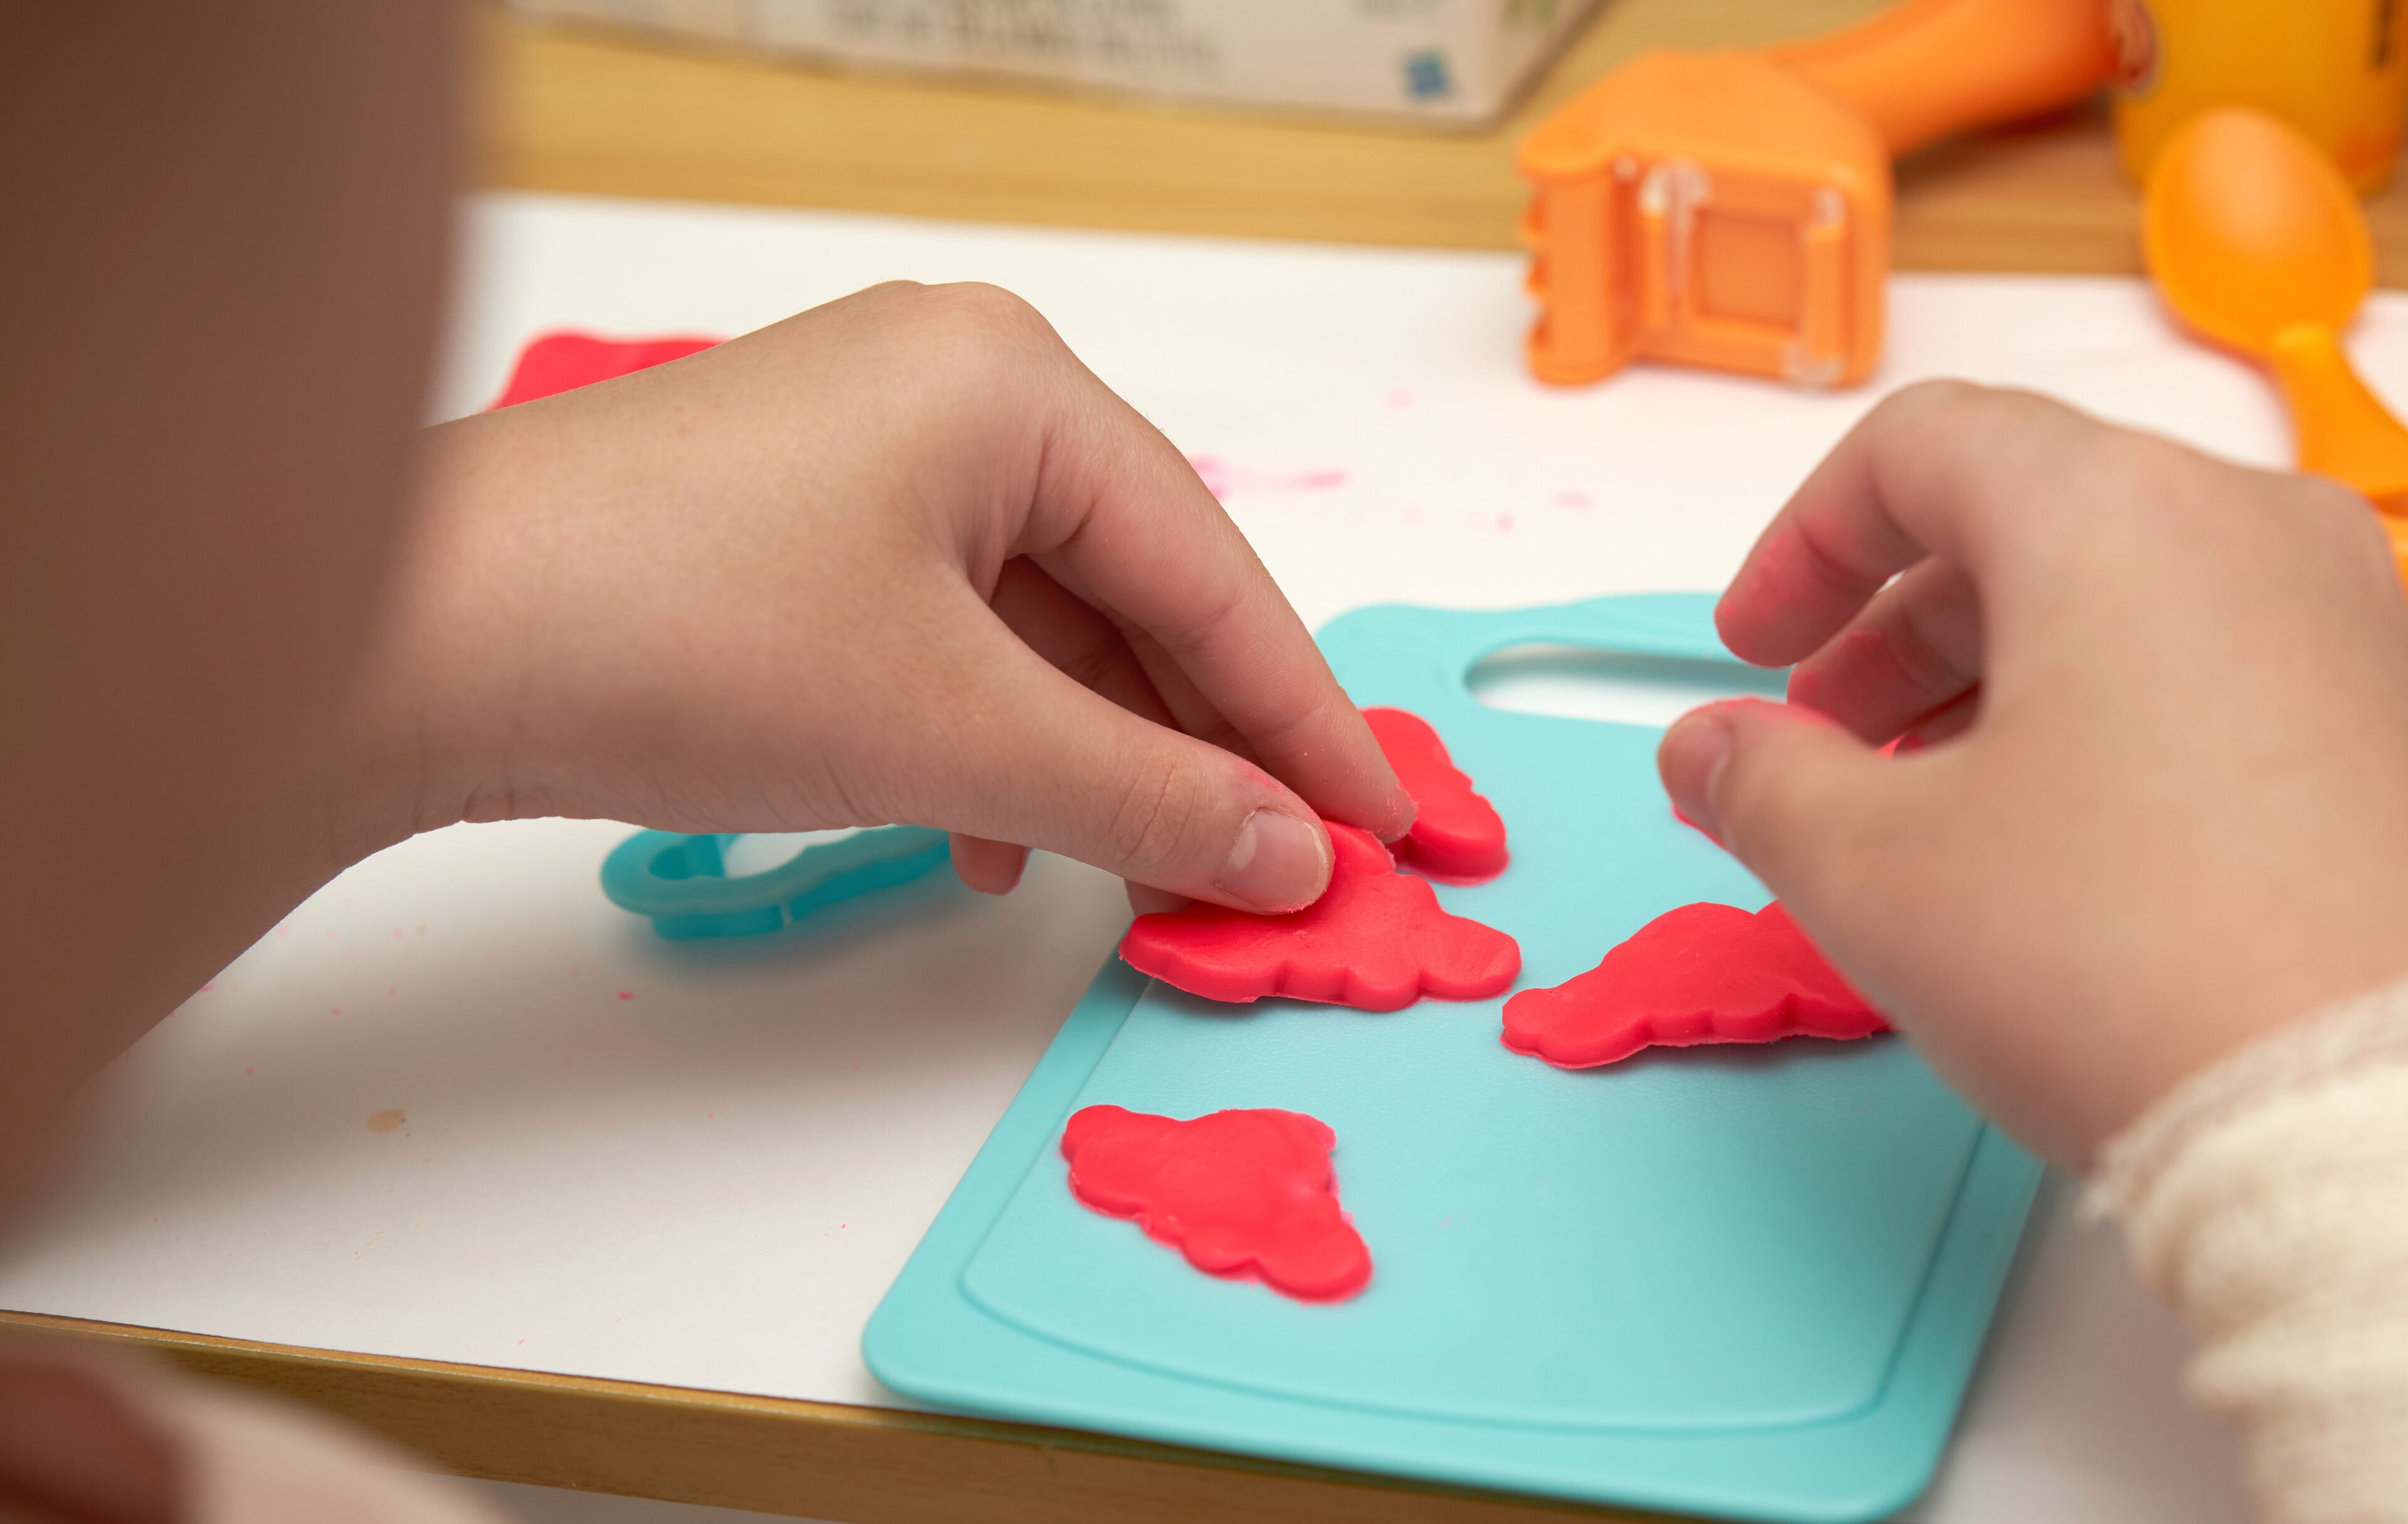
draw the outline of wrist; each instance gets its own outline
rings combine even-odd
[[[426,714],[395,691],[382,660],[371,660],[333,719],[321,771],[325,835],[339,870],[418,833],[458,822],[466,818],[465,792],[454,780],[456,772],[443,763]]]
[[[453,715],[476,682],[475,670],[453,671],[466,651],[456,619],[443,606],[460,558],[447,553],[448,476],[443,429],[423,434],[419,483],[398,541],[373,634],[329,726],[325,770],[330,838],[351,862],[421,833],[463,821],[480,792],[467,729]]]

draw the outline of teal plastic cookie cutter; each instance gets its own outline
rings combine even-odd
[[[641,831],[612,850],[601,868],[605,896],[623,908],[650,918],[661,936],[681,941],[772,933],[823,907],[919,879],[949,861],[949,837],[942,830],[910,825],[865,829],[849,837],[805,847],[792,860],[766,872],[729,877],[724,854],[738,833],[686,834],[657,831]]]

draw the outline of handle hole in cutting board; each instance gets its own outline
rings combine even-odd
[[[1743,696],[1780,699],[1785,691],[1786,669],[1756,669],[1735,662],[1638,656],[1575,645],[1526,643],[1493,652],[1472,664],[1465,685],[1478,701],[1501,710],[1656,727],[1666,726],[1689,709],[1718,699]]]

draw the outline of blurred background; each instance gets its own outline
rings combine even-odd
[[[478,7],[480,181],[492,187],[857,210],[924,217],[1450,249],[1512,249],[1528,190],[1512,166],[1517,141],[1583,88],[1646,49],[1749,47],[1829,33],[1887,8],[1882,0],[490,0]],[[1957,136],[1913,153],[1899,164],[1892,262],[1897,269],[2141,272],[2137,189],[2119,156],[2106,97],[2066,112]],[[2231,31],[2269,78],[2224,86],[2228,93],[2342,95],[2343,84],[2247,35],[2264,29],[2312,46],[2319,10],[2362,32],[2380,7],[2372,4],[2170,6],[2120,5],[2157,28],[2196,20]],[[2388,184],[2367,201],[2384,285],[2408,280],[2408,200]],[[2327,52],[2354,60],[2363,44],[2337,38]]]

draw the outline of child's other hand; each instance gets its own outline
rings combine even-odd
[[[1930,384],[1882,404],[1809,478],[1761,539],[1720,604],[1719,627],[1735,654],[1764,664],[1797,662],[1788,705],[1719,705],[1684,718],[1665,737],[1659,762],[1672,798],[1764,878],[1836,961],[1970,1098],[2054,1160],[2074,1164],[2179,1079],[2264,1030],[2408,972],[2408,607],[2383,534],[2364,500],[2329,482],[2233,467],[2026,394]],[[1934,743],[1885,760],[1872,748],[1907,732]]]
[[[784,831],[902,821],[953,829],[961,876],[990,891],[1011,887],[1032,845],[1077,857],[1150,887],[1260,911],[1310,903],[1326,884],[1331,852],[1315,813],[1395,837],[1413,808],[1290,606],[1179,451],[1087,371],[1027,306],[992,288],[891,286],[869,290],[672,365],[436,430],[420,517],[361,727],[386,796],[416,794],[408,826],[547,814],[612,817],[670,831]]]

